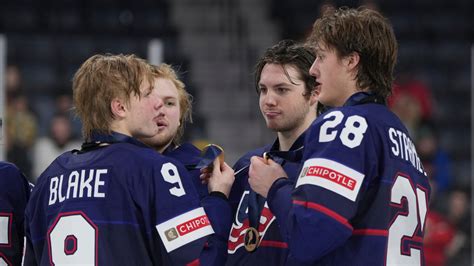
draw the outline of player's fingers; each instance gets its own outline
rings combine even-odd
[[[206,174],[210,173],[209,168],[210,167],[203,167],[205,168],[201,168],[200,171],[202,174]]]
[[[232,171],[233,173],[233,169],[225,162],[223,162],[223,165],[222,163],[221,168],[222,172],[228,172]]]
[[[257,156],[252,156],[250,162],[251,160],[251,165],[253,164],[257,165],[261,164],[265,164],[265,159],[261,157]]]
[[[269,166],[273,166],[280,165],[273,160],[274,159],[268,158],[266,162],[266,164],[268,164]]]
[[[206,173],[202,173],[201,175],[200,173],[200,177],[201,181],[203,179],[209,179],[210,178],[210,174]]]
[[[219,174],[221,171],[221,167],[219,158],[217,158],[213,161],[213,165],[212,174]]]

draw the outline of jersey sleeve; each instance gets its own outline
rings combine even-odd
[[[24,175],[14,165],[7,163],[0,163],[0,265],[6,264],[7,265],[20,265],[22,260],[24,237],[24,214],[30,191],[28,183]]]
[[[227,201],[214,196],[208,196],[201,202],[187,170],[178,161],[170,160],[160,164],[156,164],[154,171],[154,188],[149,195],[154,202],[157,210],[153,213],[154,227],[163,247],[160,251],[166,254],[163,264],[178,265],[183,265],[205,261],[207,265],[216,265],[217,261],[225,260],[226,250],[221,246],[228,234],[224,232],[230,228],[230,214],[230,207]]]
[[[368,124],[363,116],[352,116],[344,114],[340,111],[334,111],[327,114],[312,125],[305,143],[305,151],[302,162],[303,166],[293,189],[291,182],[280,179],[273,184],[269,192],[268,198],[269,206],[283,229],[283,233],[289,244],[290,252],[299,260],[307,262],[315,262],[344,243],[351,236],[353,229],[350,221],[355,218],[360,202],[361,196],[366,192],[370,177],[376,170],[377,161]]]
[[[201,200],[201,204],[208,216],[215,233],[208,238],[203,251],[200,257],[200,261],[201,265],[224,265],[227,257],[227,240],[232,223],[232,212],[231,207],[227,199],[211,195],[205,197]]]

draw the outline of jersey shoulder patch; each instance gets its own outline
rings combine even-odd
[[[307,184],[322,187],[336,193],[349,199],[355,201],[365,176],[361,173],[351,168],[332,160],[321,158],[315,158],[306,160],[303,167],[297,182],[296,187]]]

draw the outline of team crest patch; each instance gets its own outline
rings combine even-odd
[[[320,158],[306,160],[297,182],[296,187],[308,184],[322,187],[332,191],[353,201],[355,201],[365,176],[361,173],[344,165],[332,160]]]

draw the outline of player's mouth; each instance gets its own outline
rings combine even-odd
[[[159,121],[158,120],[157,125],[159,129],[160,130],[161,130],[167,127],[169,125],[164,121]]]
[[[280,114],[281,116],[281,112],[280,111],[270,110],[265,110],[264,112],[265,116],[269,119],[273,119],[279,116]]]
[[[316,81],[315,87],[315,91],[317,95],[319,95],[321,91],[321,86],[322,84],[320,82]]]

